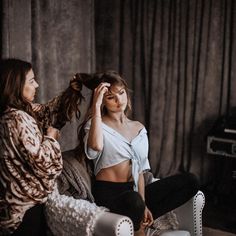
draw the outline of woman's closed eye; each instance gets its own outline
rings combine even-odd
[[[30,84],[37,83],[35,79],[33,78],[29,80],[29,82]]]

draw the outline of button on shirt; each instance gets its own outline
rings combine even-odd
[[[86,134],[84,138],[85,150],[86,155],[88,159],[92,159],[94,163],[94,174],[97,175],[101,169],[110,167],[118,164],[122,162],[127,160],[131,160],[132,166],[132,176],[134,180],[134,190],[138,192],[138,182],[139,174],[144,171],[150,169],[150,165],[148,159],[148,141],[147,132],[145,128],[143,128],[139,131],[138,135],[129,142],[127,139],[118,132],[104,123],[102,123],[103,137],[104,146],[103,144],[103,150],[99,152],[92,149],[87,146],[87,142],[90,128],[91,124],[91,120],[89,120],[85,126],[85,130]]]

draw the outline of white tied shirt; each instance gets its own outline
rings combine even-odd
[[[118,164],[122,162],[127,160],[131,160],[132,166],[132,176],[134,180],[134,190],[138,192],[138,184],[139,174],[142,172],[150,169],[150,165],[148,159],[148,140],[146,128],[142,128],[139,132],[137,136],[133,138],[130,142],[123,136],[118,132],[104,123],[102,123],[103,137],[103,150],[99,152],[92,149],[87,146],[87,142],[91,123],[90,119],[85,126],[85,130],[86,134],[84,138],[85,150],[86,155],[88,159],[92,159],[94,163],[94,174],[97,175],[101,169],[110,167]]]

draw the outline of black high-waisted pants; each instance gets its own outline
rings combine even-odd
[[[186,202],[194,196],[197,192],[199,188],[198,182],[196,178],[193,174],[187,173],[183,173],[185,174],[180,174],[161,179],[150,184],[145,187],[145,203],[142,200],[141,196],[137,192],[133,191],[133,182],[124,183],[120,183],[105,181],[95,181],[93,188],[93,195],[94,195],[96,204],[100,206],[104,206],[110,209],[112,212],[124,215],[130,217],[134,224],[134,230],[138,230],[142,219],[145,207],[145,204],[153,214],[153,218],[155,219],[164,214],[178,207]]]
[[[45,217],[44,212],[44,204],[38,204],[26,211],[25,215],[24,215],[22,223],[19,226],[13,234],[10,235],[12,236],[46,236],[47,234],[47,226]]]

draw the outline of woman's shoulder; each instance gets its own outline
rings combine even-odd
[[[146,129],[145,128],[145,126],[139,121],[133,120],[129,120],[130,125],[134,128],[138,130]]]
[[[27,113],[23,111],[15,108],[9,107],[4,111],[4,116],[7,117],[11,116],[14,117],[18,115],[24,115]]]
[[[13,115],[18,116],[22,116],[26,117],[30,116],[31,117],[28,113],[22,110],[17,109],[13,108],[10,109],[10,110]]]
[[[14,108],[10,108],[5,112],[4,116],[5,114],[6,119],[10,119],[15,120],[18,122],[23,122],[27,120],[28,121],[34,121],[34,118],[31,116],[26,112],[25,111]]]

